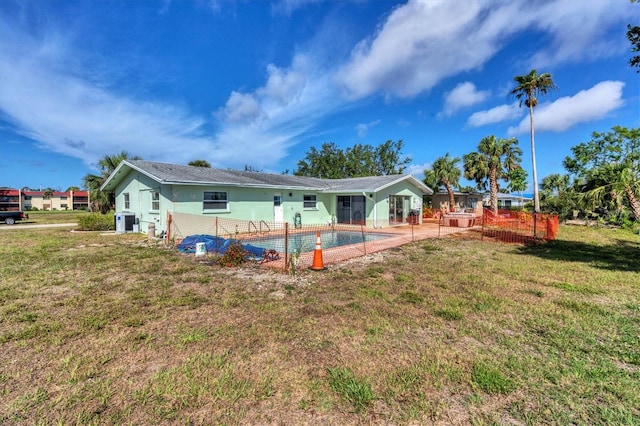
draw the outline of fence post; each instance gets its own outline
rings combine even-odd
[[[290,266],[289,264],[288,249],[288,243],[289,223],[285,221],[284,245],[285,254],[285,271],[288,271]]]
[[[483,211],[482,220],[481,237],[481,241],[483,241],[485,230],[485,210],[483,207],[482,213]]]
[[[364,227],[361,223],[361,232],[363,240],[364,255],[367,255],[366,241],[364,229]]]
[[[538,215],[539,213],[534,212],[533,216],[534,222],[534,227],[533,231],[534,235],[534,240],[537,240],[537,221]]]

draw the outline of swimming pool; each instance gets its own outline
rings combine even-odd
[[[320,236],[322,248],[325,249],[343,246],[353,244],[363,243],[363,235],[361,232],[345,231],[323,231]],[[316,231],[311,233],[295,234],[289,235],[288,252],[293,253],[297,252],[302,253],[315,250],[317,235]],[[285,248],[284,236],[268,237],[248,240],[247,242],[255,246],[272,249],[284,254]],[[364,233],[364,242],[375,241],[393,236],[392,234],[376,233]]]

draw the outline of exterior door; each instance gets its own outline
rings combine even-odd
[[[273,200],[274,208],[274,221],[277,223],[282,223],[284,220],[283,212],[282,199],[282,194],[280,193],[275,193],[274,196]]]
[[[337,196],[337,222],[344,224],[366,224],[366,201],[364,196]]]

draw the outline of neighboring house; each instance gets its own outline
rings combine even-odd
[[[326,179],[245,171],[226,170],[135,160],[124,160],[106,180],[100,189],[115,192],[116,212],[133,214],[141,232],[147,230],[149,224],[153,223],[156,230],[166,231],[167,213],[182,213],[251,221],[287,222],[294,223],[296,214],[300,214],[301,222],[305,224],[335,223],[348,224],[362,224],[372,227],[380,227],[401,224],[420,217],[423,195],[430,195],[433,190],[411,175],[394,175],[339,179]]]
[[[22,191],[23,209],[28,210],[34,208],[41,210],[80,210],[88,208],[89,195],[87,191],[72,191],[66,192],[54,191],[50,198],[44,198],[45,191]]]
[[[464,211],[473,212],[480,215],[482,214],[483,194],[479,193],[454,192],[454,203],[455,211]],[[432,207],[437,210],[437,209],[449,211],[451,210],[449,204],[449,194],[445,191],[441,190],[431,196]]]
[[[498,208],[524,208],[525,204],[532,201],[532,198],[523,196],[516,194],[511,194],[497,193],[498,203]],[[485,193],[483,199],[483,203],[486,207],[490,205],[490,193]]]

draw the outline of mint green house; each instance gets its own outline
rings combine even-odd
[[[433,191],[413,175],[393,175],[338,179],[326,179],[245,171],[225,170],[137,160],[126,160],[121,163],[107,179],[100,189],[115,192],[116,212],[128,216],[140,231],[146,232],[150,224],[154,224],[156,232],[166,230],[168,214],[184,214],[224,218],[244,221],[294,224],[297,220],[303,224],[361,224],[375,228],[405,224],[410,221],[420,221],[423,195],[431,195]]]

